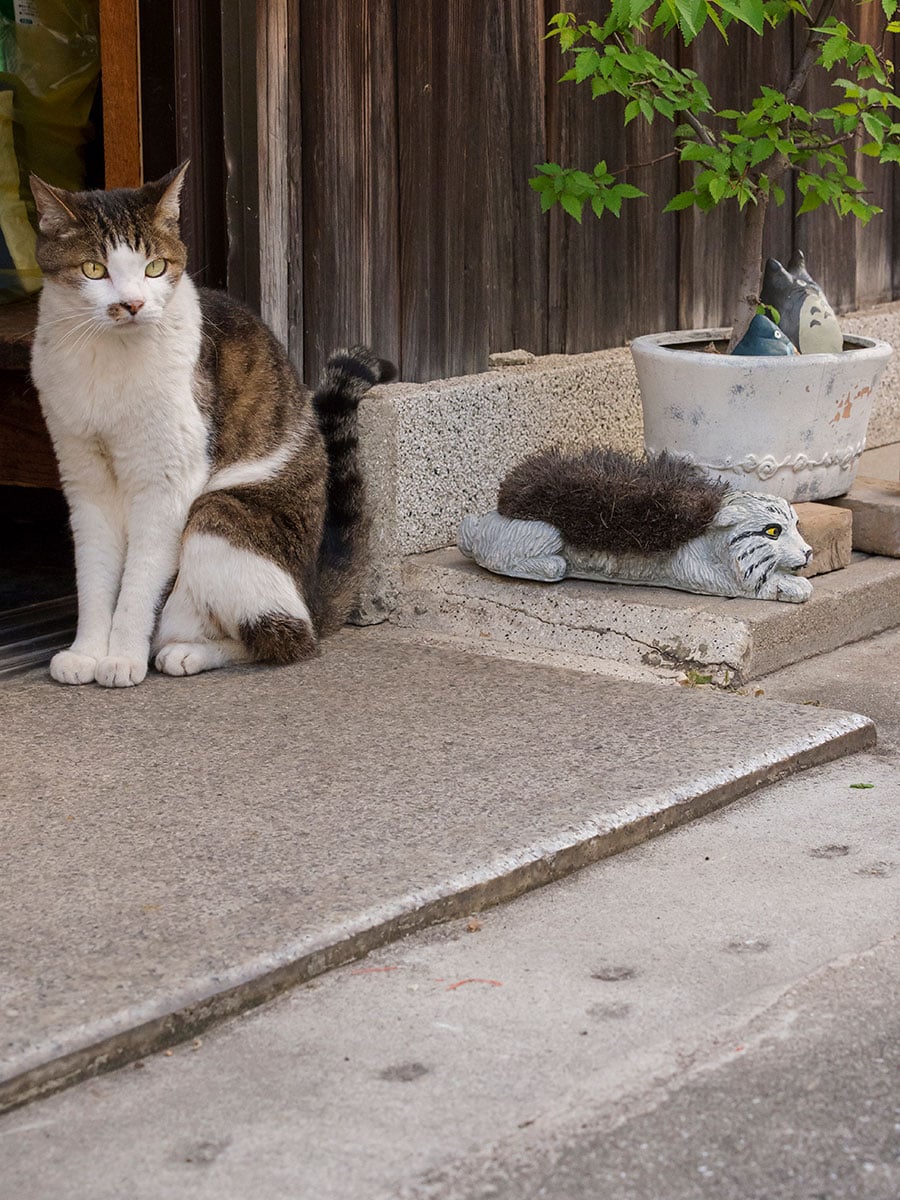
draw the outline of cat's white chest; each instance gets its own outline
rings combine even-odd
[[[171,319],[156,328],[113,330],[79,340],[68,331],[64,320],[58,320],[51,303],[38,326],[32,362],[32,374],[59,454],[64,440],[99,442],[121,480],[133,480],[136,486],[161,476],[199,491],[208,472],[206,423],[193,396],[194,378],[199,346],[199,313],[195,321],[189,304],[182,313],[175,307]]]

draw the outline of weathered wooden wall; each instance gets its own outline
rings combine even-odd
[[[283,264],[268,263],[289,294],[280,326],[306,379],[315,379],[332,347],[363,339],[399,363],[403,379],[422,380],[483,370],[490,352],[521,346],[538,353],[575,352],[617,345],[642,332],[727,322],[732,302],[736,213],[659,215],[667,198],[679,187],[679,166],[672,160],[630,171],[627,178],[648,192],[650,198],[626,203],[621,219],[596,220],[588,211],[581,226],[559,212],[544,216],[527,181],[537,163],[549,159],[589,168],[602,157],[615,168],[649,162],[671,149],[669,124],[659,118],[650,130],[637,120],[623,132],[616,98],[591,101],[588,87],[556,83],[566,66],[555,43],[543,41],[547,20],[559,7],[557,0],[276,0],[299,39],[299,70],[280,73],[288,121],[281,122],[265,153],[285,156],[275,175],[290,181],[292,215]],[[900,295],[900,262],[894,254],[892,232],[900,207],[893,170],[864,161],[859,168],[886,212],[865,228],[822,211],[793,220],[793,200],[768,215],[767,253],[786,258],[795,244],[804,249],[812,271],[842,311]],[[737,30],[738,55],[727,53],[712,29],[684,54],[700,70],[720,108],[746,101],[761,81],[785,85],[797,48],[786,28],[775,46]],[[598,0],[582,0],[578,15],[600,16]],[[856,11],[864,26],[877,16],[874,7]],[[828,84],[819,80],[816,95],[824,99]]]

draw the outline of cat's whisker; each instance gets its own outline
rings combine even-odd
[[[92,315],[74,325],[56,340],[56,346],[62,348],[71,349],[71,345],[66,345],[76,339],[83,329],[92,325],[96,321],[96,317]]]
[[[52,328],[61,324],[70,323],[80,317],[86,317],[90,318],[94,316],[92,308],[86,307],[82,309],[77,309],[73,311],[56,318],[47,320],[41,320],[41,326],[42,330]]]
[[[79,327],[81,331],[72,343],[67,349],[73,352],[83,346],[101,332],[105,324],[95,316],[82,323]]]
[[[57,347],[72,351],[84,341],[84,331],[90,332],[100,324],[96,316],[90,316],[67,331],[57,342]]]

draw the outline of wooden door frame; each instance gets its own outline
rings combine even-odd
[[[138,0],[99,0],[101,76],[103,91],[103,130],[105,187],[110,188],[139,186],[143,179],[141,123],[141,92]]]

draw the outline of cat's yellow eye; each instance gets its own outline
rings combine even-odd
[[[164,258],[159,258],[148,263],[145,269],[145,275],[149,277],[154,278],[161,276],[165,272],[167,264]]]
[[[98,280],[107,276],[107,269],[102,263],[94,261],[86,261],[81,264],[81,268],[84,275],[88,278],[94,280]]]
[[[781,532],[781,527],[777,525],[772,525],[765,530],[765,535],[771,538],[777,537]]]

